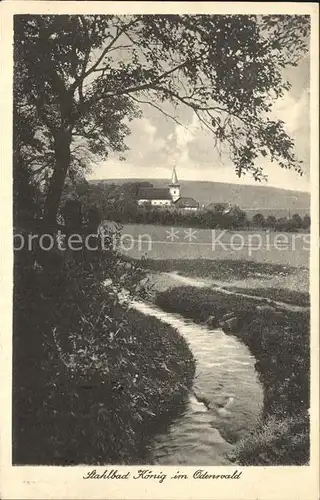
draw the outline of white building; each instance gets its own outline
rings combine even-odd
[[[138,195],[138,205],[150,204],[153,206],[171,206],[174,202],[180,198],[180,184],[178,180],[175,168],[173,168],[172,176],[171,181],[168,188],[158,188],[150,187],[146,188],[144,187],[140,188]]]
[[[181,194],[180,184],[177,175],[175,167],[173,168],[171,180],[167,188],[143,188],[145,187],[140,188],[137,201],[139,205],[149,204],[155,207],[167,207],[171,206],[183,210],[196,210],[199,208],[199,204],[193,198],[182,197]]]

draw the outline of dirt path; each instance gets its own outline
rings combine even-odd
[[[299,312],[297,311],[305,311],[309,310],[309,306],[302,306],[290,304],[257,295],[253,295],[228,289],[227,286],[231,284],[229,283],[220,282],[207,279],[194,278],[183,276],[175,272],[162,272],[164,273],[152,274],[151,280],[154,284],[155,291],[160,292],[165,290],[171,287],[184,285],[189,286],[193,286],[199,288],[211,288],[227,295],[232,295],[239,296],[276,307],[283,310]],[[235,286],[235,282],[231,285]]]

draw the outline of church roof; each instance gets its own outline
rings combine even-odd
[[[172,197],[169,189],[167,188],[140,188],[139,192],[138,193],[138,199],[143,200],[172,200]]]
[[[197,208],[199,207],[199,203],[197,201],[190,197],[181,197],[175,202],[175,206],[178,208]]]

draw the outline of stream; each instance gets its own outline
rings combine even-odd
[[[248,348],[237,338],[226,334],[220,329],[211,329],[194,323],[177,314],[168,313],[153,305],[134,300],[132,307],[147,315],[154,316],[175,328],[187,340],[196,360],[196,372],[192,389],[181,413],[154,437],[149,449],[150,464],[174,465],[178,464],[191,465],[226,465],[230,463],[225,455],[233,449],[235,443],[255,428],[261,413],[263,404],[263,390],[254,367],[255,361]]]

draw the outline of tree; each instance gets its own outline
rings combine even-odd
[[[213,207],[213,210],[211,208],[210,211],[214,211],[215,213],[219,213],[222,214],[226,209],[226,204],[222,203],[215,203]]]
[[[286,231],[289,225],[289,221],[287,217],[281,217],[279,218],[278,218],[275,225],[275,229],[278,231]]]
[[[268,115],[276,98],[280,98],[291,85],[282,78],[282,69],[288,65],[296,65],[299,58],[307,49],[309,22],[308,16],[172,15],[94,16],[29,16],[15,16],[15,58],[14,110],[16,118],[14,136],[17,151],[35,175],[39,175],[46,188],[44,216],[49,225],[55,223],[60,199],[66,177],[86,168],[94,156],[106,157],[111,150],[122,153],[126,150],[125,139],[130,130],[128,124],[134,118],[141,116],[141,105],[149,105],[178,122],[176,116],[165,111],[162,102],[167,101],[175,107],[186,106],[196,114],[201,124],[213,133],[213,147],[227,145],[239,177],[247,172],[259,181],[264,175],[258,159],[268,155],[283,168],[292,168],[302,173],[301,164],[295,156],[293,140],[284,132],[284,122],[271,120]],[[22,145],[22,123],[27,124],[30,130]]]
[[[231,226],[235,228],[238,227],[242,227],[246,226],[247,218],[246,214],[239,206],[235,205],[231,205],[227,211],[225,213],[227,219],[230,220]]]
[[[263,215],[260,213],[258,213],[253,216],[252,221],[253,225],[257,226],[258,227],[264,227],[265,223],[265,219]]]
[[[302,227],[302,219],[300,215],[298,214],[293,214],[291,219],[294,228],[298,229]]]
[[[305,229],[310,229],[311,221],[310,215],[306,214],[303,219],[302,223],[302,227]]]
[[[265,226],[269,228],[275,228],[276,220],[277,220],[275,216],[271,215],[269,215],[265,220]]]

